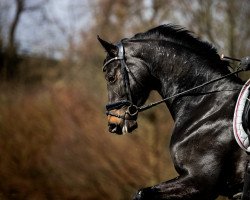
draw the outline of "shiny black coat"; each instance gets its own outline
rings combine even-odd
[[[177,200],[181,199],[186,200],[213,200],[219,195],[224,195],[230,198],[236,193],[242,190],[245,161],[245,153],[237,145],[233,135],[233,126],[232,124],[235,105],[239,91],[242,86],[242,81],[233,76],[198,89],[182,96],[170,99],[166,103],[175,122],[175,126],[172,135],[170,147],[170,151],[175,168],[179,175],[174,179],[161,183],[155,186],[139,190],[134,197],[135,200],[151,200],[162,199]],[[227,67],[227,63],[221,60],[216,51],[210,44],[203,42],[193,36],[187,31],[176,27],[163,25],[150,30],[144,33],[137,34],[133,38],[121,40],[125,48],[126,63],[133,74],[137,81],[130,77],[130,83],[133,99],[133,103],[139,106],[145,102],[151,90],[157,90],[163,98],[173,95],[229,73]],[[116,77],[116,81],[108,82],[109,103],[119,101],[125,98],[122,77],[119,70],[119,61],[109,64],[105,70],[105,77]],[[133,130],[125,120],[109,116],[109,124],[112,128],[113,132],[121,133],[122,127],[126,126],[129,131]],[[99,40],[108,53],[107,60],[115,56],[117,50],[115,46],[102,40]],[[116,112],[125,112],[126,107],[113,111]],[[141,82],[139,86],[136,82]],[[115,124],[116,129],[113,129]]]

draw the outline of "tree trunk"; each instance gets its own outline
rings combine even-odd
[[[8,38],[8,42],[6,50],[6,54],[4,64],[3,72],[3,77],[7,80],[13,79],[17,74],[17,66],[18,62],[17,53],[17,48],[15,38],[15,36],[18,24],[20,20],[20,18],[24,10],[24,0],[16,0],[16,9],[14,18],[10,26],[10,28]]]

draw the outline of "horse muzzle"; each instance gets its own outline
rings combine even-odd
[[[108,120],[109,132],[119,134],[119,135],[123,134],[130,133],[138,127],[137,121],[138,111],[137,107],[133,105],[129,105],[131,106],[120,108],[122,109],[116,109],[107,111]]]

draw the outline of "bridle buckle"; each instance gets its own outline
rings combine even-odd
[[[133,104],[131,105],[127,108],[126,112],[129,116],[133,117],[137,116],[139,110],[137,106]]]

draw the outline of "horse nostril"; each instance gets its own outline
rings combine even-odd
[[[117,130],[117,124],[111,123],[109,123],[108,126],[109,126],[109,130],[111,133],[115,133]]]
[[[109,128],[109,132],[118,134],[122,134],[122,129],[118,124],[112,123],[110,123],[108,124]]]

